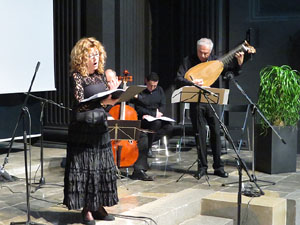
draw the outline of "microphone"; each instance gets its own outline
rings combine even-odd
[[[224,78],[226,80],[230,80],[234,78],[235,77],[233,72],[231,71],[229,71],[225,73]]]
[[[36,74],[38,70],[40,65],[40,64],[39,60],[36,66],[35,72]]]

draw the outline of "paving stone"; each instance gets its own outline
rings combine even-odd
[[[182,213],[186,213],[174,208],[170,207],[171,203],[166,203],[171,212],[155,209],[149,209],[152,215],[142,214],[146,217],[147,222],[133,218],[136,209],[140,209],[140,214],[145,212],[141,209],[146,209],[151,206],[155,206],[164,199],[168,199],[170,195],[175,195],[189,189],[194,189],[202,193],[219,191],[231,193],[237,193],[238,185],[230,186],[222,186],[223,183],[230,182],[238,180],[236,165],[233,152],[229,150],[227,155],[222,156],[225,162],[225,169],[230,175],[228,179],[220,178],[213,175],[212,162],[212,157],[208,156],[209,186],[204,178],[197,180],[193,176],[197,169],[197,165],[194,165],[188,172],[187,170],[196,158],[196,150],[193,146],[191,150],[180,153],[181,161],[177,154],[169,157],[166,173],[164,165],[152,165],[148,173],[157,177],[153,182],[147,182],[135,180],[131,180],[127,178],[118,181],[118,190],[120,201],[116,206],[106,208],[108,212],[116,214],[118,216],[115,223],[119,225],[135,222],[131,224],[154,224],[151,218],[159,221],[158,225],[166,225],[165,222],[177,217]],[[63,187],[64,169],[60,167],[61,161],[65,157],[66,153],[65,149],[51,148],[44,148],[44,179],[47,182],[35,191],[36,187],[39,186],[39,181],[41,173],[40,160],[40,148],[32,145],[31,190],[35,193],[31,193],[30,203],[32,211],[31,216],[33,222],[41,221],[44,224],[81,224],[80,210],[69,210],[61,204],[63,199]],[[26,221],[26,190],[24,168],[24,158],[23,145],[19,143],[14,146],[14,151],[11,152],[8,165],[6,163],[5,169],[9,174],[18,178],[18,180],[11,182],[0,181],[0,225],[7,225],[11,222]],[[290,208],[287,221],[291,225],[300,224],[300,158],[298,155],[297,173],[289,173],[272,175],[256,172],[257,178],[275,182],[277,185],[261,186],[262,190],[268,195],[276,196],[288,199],[287,207]],[[251,152],[245,151],[241,151],[241,155],[247,161],[247,165],[251,163]],[[2,163],[6,154],[1,152],[5,145],[0,143],[0,162]],[[243,216],[243,221],[250,221],[251,214]],[[97,221],[97,224],[109,224],[102,221]],[[243,179],[248,179],[244,170],[243,175]],[[177,182],[176,182],[183,173],[187,173]],[[132,173],[132,168],[128,168],[129,175]],[[120,218],[126,214],[129,218]],[[183,209],[185,202],[181,202]],[[125,168],[120,169],[125,172]],[[292,207],[296,207],[293,212]],[[252,174],[252,170],[248,171]]]

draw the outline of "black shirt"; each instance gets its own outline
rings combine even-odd
[[[166,100],[165,95],[163,90],[160,86],[156,86],[158,87],[151,92],[147,89],[147,88],[141,92],[138,96],[138,98],[134,100],[135,107],[138,114],[138,119],[141,120],[144,114],[145,115],[150,115],[154,117],[156,117],[157,108],[161,113],[164,113],[166,104]]]

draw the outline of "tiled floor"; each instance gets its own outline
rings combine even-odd
[[[39,186],[39,182],[41,177],[40,156],[40,147],[31,147],[31,157],[27,158],[31,166],[31,173],[29,173],[31,180],[29,187],[30,191],[30,198],[27,202],[26,193],[26,183],[24,169],[24,152],[22,142],[14,143],[13,150],[8,157],[9,161],[5,166],[5,171],[18,179],[12,182],[0,181],[0,224],[9,224],[12,222],[28,221],[28,215],[30,215],[30,221],[45,224],[80,224],[80,211],[69,211],[62,205],[63,195],[63,186],[64,170],[60,165],[65,154],[65,148],[54,148],[44,147],[43,177],[46,183]],[[187,171],[196,158],[196,150],[194,147],[189,150],[183,151],[179,153],[174,149],[169,149],[169,157],[165,158],[165,151],[157,152],[157,159],[148,159],[151,164],[151,169],[147,172],[155,177],[155,181],[151,182],[132,180],[126,178],[118,180],[118,191],[120,200],[119,204],[113,207],[107,208],[110,213],[118,214],[129,210],[141,205],[151,202],[168,194],[178,192],[188,188],[196,188],[202,190],[209,189],[215,191],[220,191],[237,192],[238,184],[221,186],[226,182],[234,182],[238,180],[238,175],[235,160],[235,154],[232,150],[222,156],[226,164],[225,168],[230,176],[226,179],[212,175],[213,171],[211,167],[212,159],[209,155],[209,180],[202,179],[198,180],[192,176],[196,171],[196,164]],[[297,172],[273,175],[266,174],[258,172],[254,174],[259,179],[257,183],[266,195],[274,195],[294,200],[299,203],[300,195],[300,168],[298,159],[298,167]],[[251,152],[247,151],[241,151],[241,156],[246,162],[250,169],[248,174],[252,175],[251,164]],[[6,153],[5,143],[0,143],[0,163],[3,164]],[[274,186],[259,180],[275,182]],[[243,170],[243,179],[246,180],[249,178]],[[255,185],[253,183],[245,182],[245,184]],[[132,170],[130,167],[128,171],[130,175]],[[126,168],[121,170],[126,173]],[[27,214],[27,208],[31,210]]]

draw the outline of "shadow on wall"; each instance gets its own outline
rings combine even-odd
[[[300,71],[300,31],[298,31],[292,36],[290,36],[288,46],[288,54],[289,52],[288,58],[288,62],[292,69]]]

